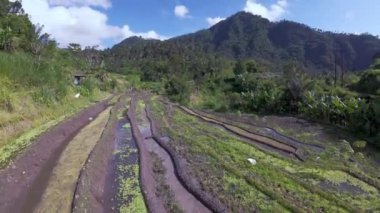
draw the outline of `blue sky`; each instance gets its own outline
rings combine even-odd
[[[165,39],[207,28],[225,18],[243,10],[260,15],[273,21],[278,21],[284,19],[300,22],[319,29],[339,32],[358,33],[368,32],[375,35],[380,35],[380,0],[374,0],[201,0],[77,0],[23,0],[25,10],[30,15],[33,22],[44,25],[46,32],[50,34],[64,47],[71,42],[79,43],[85,46],[99,45],[103,47],[109,47],[125,38],[135,35],[150,38]]]

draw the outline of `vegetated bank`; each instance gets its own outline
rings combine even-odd
[[[20,1],[11,2],[7,0],[2,0],[0,4],[0,168],[5,166],[13,157],[32,143],[32,139],[71,115],[95,102],[106,98],[117,86],[117,81],[102,69],[103,59],[102,53],[92,48],[82,49],[73,43],[68,49],[61,49],[57,47],[57,43],[47,34],[42,34],[42,28],[31,23],[28,17],[24,12]],[[76,75],[84,76],[79,85],[74,84]],[[95,59],[97,60],[88,60],[88,58]]]

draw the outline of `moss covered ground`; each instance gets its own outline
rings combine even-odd
[[[216,126],[205,123],[193,117],[174,107],[170,109],[156,99],[151,99],[150,104],[152,112],[161,125],[160,129],[163,134],[167,134],[172,140],[170,144],[177,151],[178,155],[185,159],[188,163],[191,173],[200,184],[203,189],[227,205],[232,212],[249,211],[253,209],[258,209],[263,212],[315,212],[319,211],[338,212],[380,210],[379,196],[379,189],[371,185],[369,180],[359,179],[345,171],[350,170],[354,174],[364,174],[360,167],[347,163],[345,159],[335,158],[329,148],[321,156],[319,161],[313,159],[302,162],[259,150],[249,145],[237,137]],[[248,162],[247,158],[253,158],[257,160],[257,164],[253,165]],[[313,133],[302,133],[306,137],[311,137]],[[374,177],[366,175],[369,179],[376,181]],[[332,159],[339,162],[329,163]]]

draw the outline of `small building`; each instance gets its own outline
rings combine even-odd
[[[77,86],[82,84],[86,77],[87,76],[83,73],[78,73],[74,74],[74,84]]]

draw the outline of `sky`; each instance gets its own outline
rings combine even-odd
[[[133,36],[140,36],[144,38],[152,38],[162,40],[208,28],[230,16],[240,11],[244,11],[261,16],[275,22],[285,19],[298,22],[327,31],[353,33],[357,34],[364,33],[370,33],[374,35],[380,35],[380,0],[22,0],[23,6],[33,23],[44,26],[44,32],[49,33],[62,47],[66,47],[69,43],[78,43],[83,46],[98,46],[102,48],[111,47],[126,38]]]

